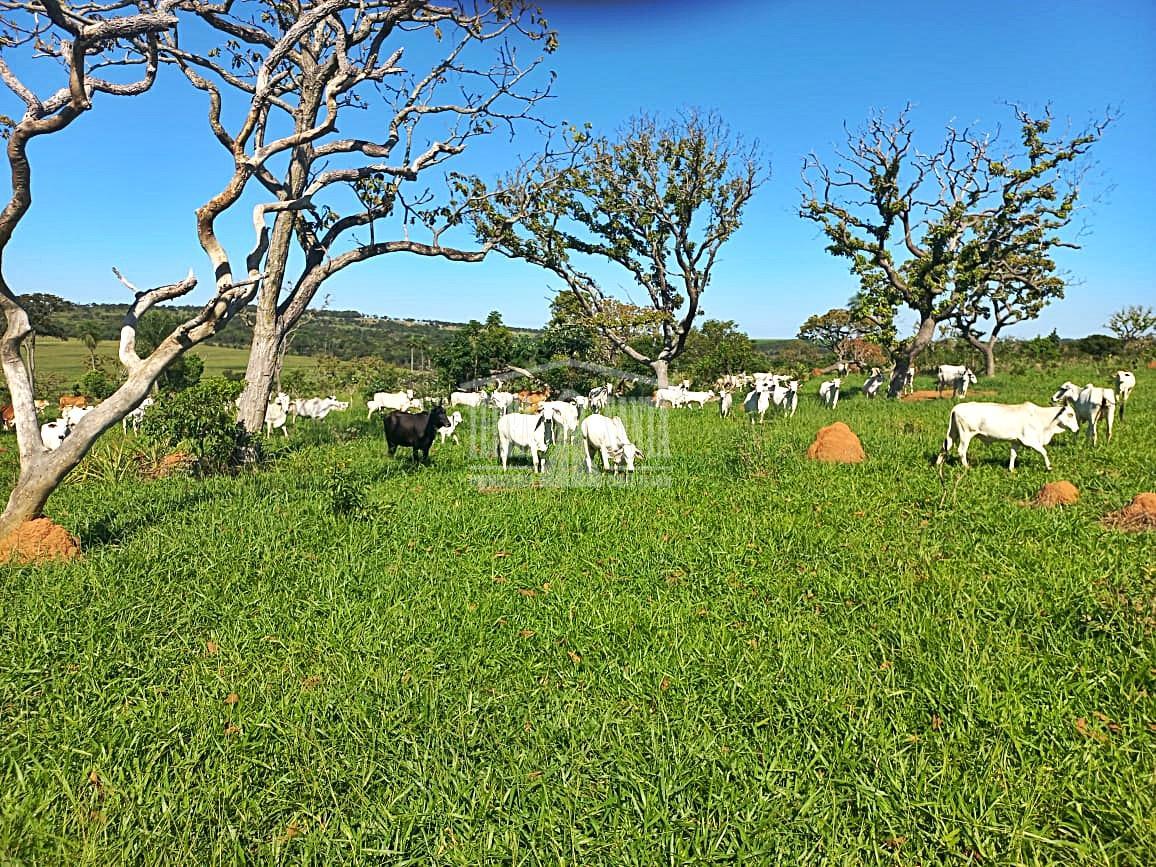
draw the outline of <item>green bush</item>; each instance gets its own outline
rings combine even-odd
[[[197,472],[204,474],[228,470],[252,459],[255,446],[250,437],[236,421],[235,400],[243,385],[220,378],[211,378],[169,396],[155,406],[144,417],[141,430],[148,439],[173,447],[180,445],[188,447],[196,460]]]
[[[117,382],[103,370],[99,368],[85,372],[77,385],[79,392],[98,401],[102,401],[111,395],[117,388]]]

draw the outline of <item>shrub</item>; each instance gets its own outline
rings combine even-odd
[[[80,393],[99,401],[104,400],[116,390],[118,384],[103,369],[97,368],[86,372],[81,378],[77,386]]]
[[[144,417],[141,430],[148,439],[173,447],[184,444],[193,452],[198,473],[203,474],[228,470],[256,457],[252,439],[236,421],[235,400],[241,389],[241,384],[218,378],[211,378],[169,396],[155,406]]]

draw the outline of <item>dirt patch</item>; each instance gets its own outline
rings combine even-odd
[[[1079,493],[1077,488],[1070,482],[1066,480],[1059,481],[1045,484],[1040,490],[1031,504],[1038,507],[1049,507],[1075,504],[1079,499]]]
[[[1136,495],[1130,504],[1119,510],[1105,515],[1102,519],[1102,523],[1109,528],[1132,532],[1137,532],[1156,529],[1156,493],[1144,492]]]
[[[158,460],[151,460],[145,455],[138,456],[140,474],[145,478],[156,479],[188,473],[191,469],[196,460],[190,455],[183,452],[175,452],[163,456]]]
[[[915,402],[942,399],[951,400],[953,395],[951,388],[945,388],[941,396],[934,390],[917,390],[911,393],[902,396],[900,400],[911,402]],[[989,397],[997,394],[996,390],[991,390],[969,389],[967,397]]]
[[[27,564],[71,559],[80,556],[80,545],[79,540],[62,527],[47,518],[38,518],[23,523],[14,531],[0,541],[0,563],[12,561]]]
[[[829,462],[854,463],[862,462],[866,457],[858,437],[844,422],[836,422],[831,425],[822,428],[817,432],[815,440],[807,450],[807,459]]]
[[[1150,369],[1156,369],[1156,359],[1152,359],[1147,363],[1147,367]]]

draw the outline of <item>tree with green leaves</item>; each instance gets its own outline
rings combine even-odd
[[[749,336],[738,328],[736,322],[710,319],[694,330],[688,339],[680,364],[698,386],[708,389],[721,376],[760,368],[766,360],[755,348]]]
[[[48,293],[29,293],[19,297],[19,303],[27,314],[30,330],[24,344],[27,360],[28,372],[31,379],[35,382],[35,360],[36,340],[38,336],[52,337],[67,340],[69,336],[65,325],[59,321],[57,314],[72,307],[72,303],[58,296]]]
[[[1111,315],[1106,325],[1126,346],[1146,337],[1156,329],[1156,314],[1151,307],[1145,307],[1138,305],[1129,305]]]
[[[848,308],[834,308],[823,314],[812,315],[802,324],[797,335],[798,339],[822,347],[834,355],[841,362],[858,361],[851,356],[856,352],[860,341],[873,342],[884,345],[893,339],[893,330],[888,327],[890,323],[879,324],[855,315]]]
[[[995,347],[1001,333],[1007,327],[1037,318],[1049,302],[1064,298],[1064,280],[1049,270],[1052,264],[1050,258],[1044,256],[1035,275],[1025,279],[1016,278],[979,286],[961,302],[952,320],[960,336],[983,355],[985,376],[994,376],[996,372]]]
[[[592,136],[584,130],[570,130],[576,150],[564,164],[545,167],[538,183],[508,182],[506,190],[490,196],[478,180],[462,189],[481,206],[472,214],[480,240],[495,242],[500,253],[539,265],[561,278],[588,323],[628,357],[651,368],[660,384],[667,384],[670,363],[684,351],[721,248],[740,227],[745,207],[767,175],[756,146],[747,146],[715,114],[690,112],[665,125],[645,116],[630,121],[618,140]],[[623,268],[649,299],[639,305],[613,297],[577,257],[600,259]],[[635,340],[638,331],[647,333],[649,340]]]
[[[907,370],[934,339],[937,327],[988,302],[1022,304],[1032,298],[1051,300],[1055,292],[1015,293],[1014,286],[1046,286],[1055,266],[1051,255],[1060,247],[1075,247],[1069,230],[1080,194],[1078,179],[1088,153],[1114,118],[1111,114],[1079,130],[1054,133],[1050,108],[1038,116],[1013,106],[1020,135],[1018,145],[1002,146],[995,136],[949,126],[941,146],[925,153],[915,146],[909,107],[892,122],[873,114],[861,131],[848,134],[846,147],[837,151],[832,165],[813,154],[804,161],[801,216],[818,224],[827,236],[829,253],[848,259],[861,287],[851,307],[856,315],[885,327],[892,322],[901,306],[919,316],[915,335],[896,344],[889,395],[898,397]]]

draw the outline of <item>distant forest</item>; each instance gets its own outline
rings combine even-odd
[[[377,317],[350,310],[310,310],[292,337],[289,353],[310,356],[333,356],[345,360],[372,355],[394,365],[409,367],[412,359],[416,367],[426,367],[433,352],[443,346],[463,324],[443,321]],[[71,304],[52,313],[53,319],[64,335],[74,337],[91,328],[100,339],[114,340],[118,338],[124,312],[124,304]],[[252,336],[251,319],[243,313],[216,337],[205,342],[209,345],[247,349]],[[187,319],[200,310],[194,306],[166,306],[156,308]],[[535,330],[510,328],[514,334],[537,334]]]

